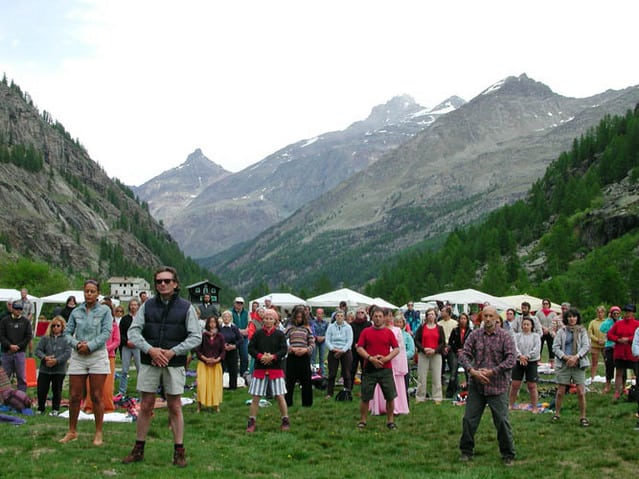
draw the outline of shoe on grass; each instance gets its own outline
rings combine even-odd
[[[186,467],[187,464],[186,459],[185,448],[183,447],[179,447],[174,449],[173,461],[173,465],[174,465],[178,467]]]
[[[284,416],[286,417],[282,417],[281,422],[281,431],[289,431],[290,429],[290,421],[288,416]]]
[[[122,464],[129,464],[135,462],[139,462],[143,460],[144,456],[144,449],[136,445],[129,454],[122,459]]]
[[[248,421],[246,431],[247,433],[251,433],[255,432],[256,428],[256,419],[252,417],[248,419]]]

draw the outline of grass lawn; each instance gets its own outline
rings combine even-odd
[[[122,465],[120,460],[130,451],[135,439],[135,423],[105,423],[105,446],[97,448],[91,444],[94,427],[91,421],[80,421],[78,441],[63,445],[56,441],[66,433],[67,420],[46,416],[26,417],[27,423],[20,426],[0,424],[0,469],[2,477],[55,478],[70,477],[202,478],[211,477],[240,478],[481,478],[578,478],[635,477],[637,469],[637,444],[639,432],[634,430],[636,404],[623,401],[613,403],[612,395],[601,395],[601,384],[595,384],[588,395],[588,416],[592,423],[590,428],[580,428],[576,395],[567,395],[560,422],[551,423],[551,414],[534,415],[523,410],[510,413],[518,455],[514,467],[506,468],[501,463],[494,428],[487,410],[476,437],[476,455],[471,463],[459,463],[458,443],[464,407],[447,402],[439,406],[430,401],[416,405],[411,397],[411,414],[397,418],[397,431],[386,431],[384,417],[370,417],[366,430],[357,430],[359,402],[339,402],[324,399],[324,391],[316,390],[314,407],[301,409],[299,391],[295,397],[296,404],[290,409],[291,429],[288,433],[279,432],[279,413],[276,404],[260,409],[257,432],[251,435],[245,433],[248,410],[246,389],[225,393],[220,413],[195,413],[195,405],[184,407],[188,467],[182,470],[172,466],[172,436],[168,428],[166,409],[157,409],[148,438],[144,462]],[[519,396],[522,402],[528,401],[525,386]],[[541,389],[550,389],[553,384],[543,383]],[[195,391],[188,391],[184,396],[193,397]],[[130,383],[130,390],[134,390],[135,378]]]

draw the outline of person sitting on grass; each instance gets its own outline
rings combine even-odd
[[[523,318],[521,326],[523,331],[514,334],[517,361],[512,371],[512,381],[510,391],[509,403],[510,409],[514,409],[514,404],[517,398],[523,378],[526,377],[526,382],[530,397],[533,413],[538,413],[538,393],[537,389],[538,373],[538,362],[540,358],[541,340],[539,333],[533,332],[534,322],[529,318]]]
[[[555,356],[555,366],[557,389],[555,404],[555,413],[552,418],[553,422],[559,421],[564,396],[572,381],[576,386],[580,415],[580,423],[582,427],[589,427],[590,423],[586,416],[585,375],[585,370],[590,364],[588,353],[590,349],[590,341],[586,330],[581,324],[581,315],[577,309],[571,307],[565,315],[563,321],[566,326],[558,331],[553,344],[553,349]]]
[[[259,408],[260,398],[266,396],[269,387],[278,403],[281,415],[281,431],[289,431],[290,424],[285,396],[286,390],[283,367],[283,362],[288,350],[285,334],[274,326],[279,314],[275,310],[266,309],[264,313],[263,327],[255,333],[248,346],[248,352],[255,360],[255,366],[249,388],[252,399],[246,433],[253,433],[256,429],[256,419]]]
[[[375,306],[371,308],[373,327],[364,329],[361,333],[357,345],[357,352],[364,359],[363,374],[361,386],[360,421],[357,426],[361,429],[365,428],[367,424],[367,416],[370,402],[373,397],[376,385],[380,385],[386,404],[387,429],[392,430],[397,428],[394,422],[394,400],[397,394],[391,362],[393,358],[399,354],[399,345],[395,335],[390,329],[385,326],[384,315],[382,308]]]

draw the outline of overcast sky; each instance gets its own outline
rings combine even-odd
[[[369,115],[371,108],[399,94],[411,94],[421,106],[432,107],[453,94],[469,100],[494,83],[510,75],[525,73],[565,96],[582,97],[639,84],[639,69],[634,58],[639,2],[616,0],[601,1],[539,0],[532,2],[505,1],[299,0],[169,1],[153,0],[0,0],[0,71],[31,95],[38,109],[47,111],[86,147],[91,157],[111,175],[135,186],[183,162],[196,148],[229,171],[238,171],[293,142],[345,127]]]

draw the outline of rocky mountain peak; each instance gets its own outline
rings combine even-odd
[[[480,96],[491,94],[510,95],[514,95],[524,97],[533,97],[541,99],[545,99],[556,95],[547,85],[529,78],[524,72],[517,77],[511,76],[497,82],[482,92]]]
[[[433,114],[445,111],[451,111],[460,107],[467,102],[459,96],[453,95],[444,101],[429,110],[430,113]]]
[[[365,122],[370,123],[377,123],[381,125],[390,124],[395,124],[405,119],[409,115],[423,109],[424,108],[417,104],[411,95],[402,95],[396,96],[384,104],[373,107],[372,111]]]

